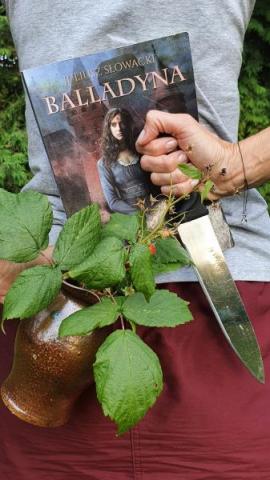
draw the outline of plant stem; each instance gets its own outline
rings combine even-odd
[[[168,199],[167,207],[165,211],[162,215],[157,226],[149,233],[145,236],[147,237],[142,238],[141,243],[146,243],[150,240],[152,240],[159,236],[159,232],[161,228],[165,225],[165,219],[167,214],[171,208],[171,202],[169,198]]]
[[[135,323],[129,320],[129,322],[131,326],[133,333],[136,333],[136,327]]]
[[[107,294],[108,294],[108,296],[112,301],[112,302],[116,304],[117,303],[112,293],[111,292],[110,288],[107,288],[105,289]]]
[[[90,293],[97,298],[99,302],[101,301],[101,297],[94,291],[93,290],[89,290]]]
[[[52,258],[47,257],[44,252],[42,252],[41,250],[40,255],[46,259],[49,264],[53,266],[54,264],[55,266],[55,264],[52,259]]]
[[[120,314],[120,318],[121,324],[122,329],[125,330],[125,326],[124,319],[122,314]]]

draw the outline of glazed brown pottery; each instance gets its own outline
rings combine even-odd
[[[93,382],[92,367],[96,352],[108,333],[108,329],[97,330],[86,336],[68,337],[58,338],[58,330],[62,320],[74,312],[97,301],[95,297],[85,289],[74,286],[64,282],[62,292],[53,304],[32,318],[20,321],[16,336],[14,356],[12,370],[2,386],[1,393],[3,401],[10,411],[21,419],[35,425],[45,427],[54,427],[62,425],[68,421],[73,405],[81,393]]]

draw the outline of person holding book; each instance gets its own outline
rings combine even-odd
[[[149,180],[149,175],[143,171],[140,165],[140,158],[135,148],[135,143],[134,130],[132,118],[128,110],[117,108],[111,108],[107,113],[104,120],[101,145],[102,151],[102,157],[98,162],[98,170],[101,184],[106,201],[110,211],[128,214],[138,211],[138,201],[148,199],[151,189],[151,184]]]
[[[161,188],[162,193],[167,195],[173,190],[174,195],[179,196],[190,193],[199,184],[199,180],[193,180],[183,175],[178,167],[182,162],[190,162],[205,174],[215,183],[209,195],[210,200],[215,200],[241,193],[248,188],[258,187],[270,179],[270,127],[240,142],[235,143],[227,142],[207,130],[189,115],[185,114],[174,114],[158,111],[149,111],[146,117],[146,123],[136,142],[137,149],[142,155],[141,162],[142,168],[151,173],[151,181]],[[252,216],[254,206],[246,204],[246,217],[250,207]],[[264,226],[270,234],[268,221]]]
[[[137,145],[142,157],[142,167],[151,173],[153,183],[160,185],[165,193],[172,177],[176,195],[191,191],[195,186],[176,169],[179,162],[188,161],[203,169],[213,164],[211,175],[217,189],[211,194],[221,198],[225,214],[234,236],[235,247],[226,253],[226,259],[255,328],[263,354],[267,379],[270,371],[269,313],[270,309],[270,223],[265,202],[253,188],[248,191],[247,222],[242,223],[244,185],[256,185],[270,178],[269,134],[267,130],[239,143],[245,167],[244,171],[237,143],[237,130],[239,114],[239,100],[237,86],[244,36],[255,1],[211,0],[176,0],[139,2],[116,0],[65,2],[44,2],[5,0],[20,63],[20,69],[24,69],[163,36],[179,31],[188,31],[190,35],[200,120],[200,124],[185,115],[174,116],[153,112],[147,116],[144,136],[139,139]],[[126,435],[116,439],[114,426],[104,419],[97,404],[94,391],[88,391],[82,396],[69,424],[54,430],[36,428],[19,421],[3,408],[0,417],[1,442],[0,461],[0,477],[33,480],[90,480],[270,480],[269,446],[270,442],[270,417],[268,413],[270,394],[269,381],[264,385],[257,383],[234,356],[217,324],[191,269],[182,269],[163,276],[160,280],[189,302],[195,321],[174,329],[149,329],[144,332],[144,338],[160,357],[164,372],[165,389],[154,407],[136,428]],[[26,111],[29,140],[29,163],[35,174],[27,187],[47,194],[54,208],[54,227],[50,238],[53,245],[65,221],[65,214],[29,102]],[[29,266],[1,262],[0,289],[2,298],[18,272]],[[13,343],[0,336],[1,380],[7,376],[12,355]],[[168,135],[157,139],[161,130]]]

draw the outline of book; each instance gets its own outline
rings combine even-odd
[[[187,31],[170,36],[154,39],[132,45],[44,65],[22,71],[22,76],[67,215],[69,216],[91,202],[99,202],[104,222],[109,216],[110,212],[131,213],[137,210],[140,200],[146,200],[157,191],[150,182],[150,176],[140,168],[140,158],[135,148],[135,141],[144,124],[146,114],[149,110],[156,109],[174,113],[188,113],[198,120],[197,103],[189,37]]]

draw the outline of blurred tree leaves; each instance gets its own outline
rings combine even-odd
[[[243,55],[243,65],[240,76],[239,86],[241,101],[241,113],[239,131],[239,137],[244,138],[255,133],[260,130],[269,126],[270,112],[270,14],[270,5],[269,0],[257,0],[254,12],[246,34]]]
[[[269,0],[257,0],[254,12],[245,39],[245,46],[243,54],[243,65],[240,76],[239,85],[241,104],[239,134],[240,139],[253,134],[260,130],[269,126],[270,121],[270,5]],[[270,182],[266,182],[259,190],[266,200],[268,204],[268,208],[270,213]]]
[[[0,94],[0,186],[12,192],[18,192],[31,176],[29,171],[27,159],[27,142],[25,129],[24,106],[24,100],[22,84],[17,65],[13,65],[11,59],[15,59],[16,55],[9,29],[9,27],[3,6],[0,6],[0,55],[2,67],[0,67],[0,83],[1,87]]]

